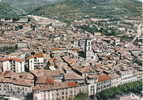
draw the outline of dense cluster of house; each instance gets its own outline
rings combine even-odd
[[[14,23],[12,22],[5,24],[5,28],[0,28],[7,30],[2,34],[0,34],[0,48],[4,48],[8,49],[15,48],[10,52],[4,52],[0,53],[0,95],[3,96],[17,98],[21,100],[67,100],[72,99],[78,94],[82,92],[87,94],[92,97],[96,95],[96,93],[112,87],[135,81],[141,80],[143,74],[141,45],[138,41],[134,43],[130,43],[119,38],[110,36],[110,37],[91,34],[75,27],[73,22],[72,26],[66,27],[66,24],[59,22],[59,21],[37,16],[28,16],[29,21],[26,19],[22,19]],[[74,23],[78,26],[78,23],[82,25],[87,24],[82,21],[80,22]],[[10,25],[13,30],[7,28],[7,24],[11,24]],[[96,19],[91,19],[92,21],[96,21]],[[109,22],[106,19],[105,22]]]
[[[29,73],[15,73],[10,71],[2,72],[0,74],[0,95],[3,96],[19,98],[21,100],[32,100],[28,98],[33,98],[33,100],[67,100],[72,99],[79,93],[86,93],[90,96],[92,96],[96,95],[96,93],[104,90],[105,89],[118,86],[118,85],[123,84],[130,82],[137,81],[142,79],[142,73],[135,73],[123,75],[112,77],[111,75],[103,74],[99,75],[93,74],[86,74],[86,77],[79,76],[72,72],[68,72],[64,77],[64,72],[58,70],[56,71],[50,71],[42,69],[37,69]]]
[[[131,82],[141,80],[143,75],[142,70],[143,70],[140,64],[141,52],[141,48],[138,47],[132,44],[124,44],[118,39],[114,37],[107,38],[99,37],[95,39],[87,38],[78,40],[77,43],[74,43],[74,47],[79,47],[77,48],[73,48],[69,49],[63,48],[53,48],[49,49],[46,53],[40,52],[33,52],[27,53],[28,49],[24,52],[20,52],[15,54],[4,55],[0,57],[0,67],[1,71],[0,76],[0,84],[1,90],[0,95],[7,96],[18,97],[24,99],[30,96],[33,96],[33,100],[68,100],[74,98],[77,94],[82,92],[86,93],[90,96],[94,96],[98,92],[102,91],[105,89]]]

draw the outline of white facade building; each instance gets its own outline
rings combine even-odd
[[[97,79],[93,78],[89,78],[88,80],[87,78],[88,88],[88,94],[89,96],[93,96],[96,95],[97,85]]]
[[[120,71],[119,73],[121,77],[121,84],[123,84],[136,81],[139,80],[138,77],[138,75],[134,75],[137,73],[133,70],[128,70],[126,71]]]
[[[29,70],[34,70],[35,68],[39,68],[44,66],[44,55],[42,54],[36,54],[33,56],[28,57],[27,61],[28,59],[28,66]]]
[[[58,88],[53,86],[54,87],[50,87],[53,88],[49,90],[49,88],[43,87],[43,88],[41,87],[38,89],[39,88],[35,89],[34,88],[33,99],[34,100],[69,100],[74,98],[77,94],[82,92],[83,93],[87,93],[87,85],[82,85],[84,86],[75,86],[71,87],[63,86],[59,86]]]
[[[14,57],[11,57],[7,58],[1,58],[0,61],[2,64],[2,70],[3,72],[7,71],[11,71],[10,70],[14,72],[21,73],[21,72],[25,72],[25,66],[24,68],[25,61],[23,59]]]

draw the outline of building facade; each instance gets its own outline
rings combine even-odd
[[[87,91],[87,86],[85,85],[86,86],[81,86],[71,87],[67,87],[55,89],[47,90],[49,89],[45,90],[39,90],[41,89],[37,90],[34,90],[33,96],[33,100],[69,100],[74,98],[77,94],[83,92],[81,93],[86,93]]]
[[[120,71],[119,73],[121,77],[121,81],[120,84],[123,84],[136,81],[140,80],[142,75],[141,74],[141,73],[134,70],[130,70],[128,71]]]
[[[37,68],[40,68],[44,66],[44,55],[42,54],[36,54],[32,56],[30,56],[27,58],[28,66],[29,71],[33,70]]]
[[[11,97],[24,98],[28,95],[32,93],[32,89],[31,86],[25,86],[27,85],[23,86],[25,85],[16,84],[8,82],[0,82],[0,95],[5,96]]]
[[[0,61],[2,64],[2,70],[3,72],[12,70],[14,72],[20,73],[21,72],[25,72],[25,67],[24,66],[25,62],[24,59],[14,57],[11,57],[7,58],[1,58]]]
[[[96,61],[98,58],[96,54],[96,52],[95,54],[92,48],[92,45],[93,39],[82,39],[84,40],[79,40],[79,43],[78,44],[81,49],[82,50],[84,54],[83,54],[87,62],[88,61],[92,61],[90,60],[94,61],[92,60]]]
[[[107,74],[103,74],[98,76],[97,88],[97,92],[100,92],[106,89],[111,87],[111,80],[110,76],[106,75]]]

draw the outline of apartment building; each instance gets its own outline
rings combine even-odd
[[[83,92],[81,93],[86,93],[87,91],[87,85],[78,86],[75,82],[64,82],[66,83],[62,82],[64,83],[59,83],[55,84],[52,86],[38,86],[33,89],[33,100],[66,100],[73,99],[77,94]]]
[[[29,71],[32,70],[37,69],[35,68],[40,68],[44,66],[44,54],[43,53],[39,53],[28,57],[26,60],[28,63],[28,67]]]
[[[88,84],[88,95],[91,96],[95,96],[97,91],[97,75],[93,74],[89,75],[88,75],[86,79],[86,84]]]
[[[30,100],[25,98],[30,95],[31,95],[32,92],[33,80],[24,79],[22,76],[18,76],[20,75],[10,71],[5,71],[7,72],[1,72],[0,75],[0,94],[1,96],[12,97],[21,98],[21,100]]]
[[[116,74],[118,73],[114,73],[109,75],[111,78],[111,87],[118,87],[116,86],[120,85],[121,79],[120,75]]]
[[[121,77],[121,83],[119,84],[123,84],[131,82],[136,81],[141,79],[141,73],[138,72],[132,69],[130,69],[128,70],[120,71],[118,72]]]
[[[97,88],[97,92],[99,92],[103,90],[111,87],[111,77],[109,75],[105,74],[102,74],[98,76]]]
[[[20,73],[21,72],[25,72],[25,67],[24,66],[25,62],[24,59],[23,59],[16,57],[3,57],[5,58],[0,58],[0,62],[2,63],[2,70],[3,72],[12,70],[14,72]]]

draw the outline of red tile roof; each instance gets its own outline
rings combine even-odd
[[[42,53],[38,53],[32,56],[30,56],[26,59],[38,58],[43,58],[44,56],[44,54]]]
[[[52,76],[57,76],[63,73],[63,72],[59,70],[53,71],[46,70],[42,69],[35,69],[37,70],[33,70],[32,73],[38,77],[45,76],[49,76],[54,77]]]
[[[1,72],[0,75],[0,83],[8,83],[17,85],[28,86],[33,86],[34,85],[34,81],[32,80],[25,79],[20,77],[19,74],[15,73],[16,72],[7,71],[5,72]]]
[[[66,56],[62,58],[69,64],[76,64],[77,60],[76,62],[76,59],[68,58],[70,57]]]
[[[101,74],[103,75],[99,75],[98,78],[98,82],[106,81],[111,79],[109,75],[105,74]]]
[[[77,51],[77,52],[81,50],[78,48],[73,48],[69,50],[76,51]]]
[[[31,74],[27,72],[22,72],[24,73],[18,73],[19,77],[23,79],[29,80],[33,80],[34,78],[35,77]]]
[[[51,48],[50,50],[54,51],[59,50],[63,50],[65,48]]]
[[[52,77],[44,76],[46,77],[41,76],[43,77],[38,77],[36,82],[37,84],[41,84],[54,85],[54,79]]]
[[[9,57],[11,58],[0,58],[0,61],[10,61],[10,60],[18,62],[23,62],[24,60],[24,59],[13,57]]]
[[[90,67],[92,66],[86,66],[78,69],[83,73],[87,73],[92,71],[94,70]]]
[[[37,85],[33,87],[34,92],[35,91],[37,90],[40,91],[38,90],[42,91],[55,89],[59,89],[63,88],[64,89],[65,88],[76,87],[79,85],[77,83],[73,82],[54,82],[56,83],[51,86],[52,85]]]
[[[78,80],[85,79],[83,77],[73,72],[70,72],[65,74],[65,79],[68,80]]]
[[[72,87],[77,86],[77,83],[73,82],[69,82],[67,83],[69,87]]]

